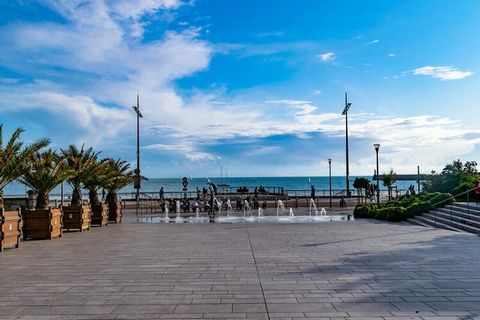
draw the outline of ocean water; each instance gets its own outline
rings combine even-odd
[[[198,186],[200,190],[205,187],[208,188],[208,182],[210,181],[216,184],[229,184],[233,190],[245,186],[252,192],[255,186],[274,187],[281,187],[288,191],[294,190],[310,192],[310,186],[313,185],[317,191],[317,195],[321,195],[321,193],[329,190],[329,176],[316,176],[314,177],[230,177],[227,179],[223,178],[188,178],[188,191],[195,191]],[[159,189],[163,186],[165,192],[178,192],[182,191],[182,178],[152,178],[147,181],[142,181],[141,192],[153,192],[158,193]],[[22,184],[18,182],[13,182],[5,187],[4,192],[5,195],[25,195],[28,189]],[[344,176],[332,176],[332,189],[334,193],[341,191],[346,189],[346,182]],[[399,190],[406,190],[412,184],[416,185],[416,181],[397,181],[395,184]],[[67,196],[72,190],[68,183],[64,183],[64,192]],[[121,190],[121,192],[134,192],[133,185],[130,185]],[[51,192],[52,196],[60,194],[60,185]],[[350,176],[350,189],[354,192],[353,183],[356,176]],[[380,190],[386,189],[380,180]],[[365,177],[370,180],[372,177]]]

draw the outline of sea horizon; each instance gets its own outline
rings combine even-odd
[[[329,190],[329,176],[288,176],[262,177],[252,176],[250,177],[187,177],[188,181],[187,191],[196,191],[197,187],[198,189],[207,188],[209,182],[217,184],[228,184],[232,188],[237,188],[245,186],[250,189],[261,186],[266,187],[279,187],[285,190],[310,190],[312,184],[318,192],[325,190]],[[162,186],[165,192],[178,192],[182,191],[182,177],[174,178],[150,178],[142,181],[141,188],[142,192],[158,192]],[[16,180],[4,188],[4,196],[16,196],[25,195],[28,190],[28,188]],[[332,176],[332,190],[346,190],[346,181],[345,176]],[[399,190],[407,190],[412,183],[416,186],[416,181],[397,181],[394,185]],[[366,178],[375,183],[370,176],[359,176],[349,176],[350,189],[355,190],[353,183],[356,177],[361,177]],[[126,193],[135,192],[132,183],[123,189],[118,193]],[[68,196],[72,189],[68,183],[64,183],[64,194]],[[61,185],[52,190],[51,195],[59,195],[61,192]],[[380,189],[386,189],[380,181]]]

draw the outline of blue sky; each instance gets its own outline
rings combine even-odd
[[[150,177],[209,176],[219,174],[221,165],[232,176],[328,175],[328,158],[333,158],[333,173],[341,176],[345,171],[345,118],[341,116],[346,89],[352,104],[349,119],[351,175],[372,174],[375,163],[374,143],[381,143],[380,164],[382,173],[392,168],[400,173],[412,173],[419,164],[423,171],[438,170],[453,159],[478,160],[480,137],[478,121],[480,42],[476,33],[480,28],[480,4],[475,1],[355,1],[153,0],[108,0],[86,1],[49,0],[45,1],[1,1],[0,9],[0,120],[9,132],[20,126],[26,129],[24,139],[28,141],[44,136],[52,138],[52,148],[61,148],[71,143],[92,145],[106,157],[119,157],[135,163],[135,114],[131,108],[138,90],[144,118],[141,123],[142,173]]]

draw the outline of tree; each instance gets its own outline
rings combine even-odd
[[[106,188],[107,184],[112,177],[114,173],[110,169],[109,162],[108,158],[100,161],[96,160],[88,169],[85,175],[83,183],[85,188],[89,189],[89,198],[90,204],[95,205],[99,204],[98,193],[97,193],[100,188]]]
[[[30,163],[27,169],[18,180],[38,193],[35,209],[46,209],[49,205],[49,193],[58,185],[73,176],[74,172],[68,165],[64,157],[58,155],[50,149],[43,152],[36,152],[31,156]]]
[[[369,179],[362,177],[356,177],[353,184],[354,188],[356,188],[361,198],[366,194],[368,189],[370,185],[370,183]],[[364,193],[362,192],[363,190],[364,192]]]
[[[394,171],[392,167],[389,172],[390,173],[383,173],[383,185],[387,187],[388,189],[388,199],[391,200],[392,196],[392,188],[393,184],[397,181],[397,176],[395,171]]]
[[[464,163],[459,159],[448,164],[444,167],[441,173],[437,173],[433,171],[423,184],[424,191],[429,192],[440,192],[458,194],[466,191],[472,188],[476,180],[479,180],[479,174],[477,168],[477,162],[473,161],[468,161]]]
[[[40,139],[28,146],[24,147],[24,143],[20,141],[20,136],[25,131],[21,128],[17,128],[4,146],[3,141],[3,125],[0,123],[0,208],[3,208],[3,189],[6,185],[20,177],[26,169],[29,160],[33,153],[48,145],[50,140],[46,139]]]
[[[70,145],[67,149],[61,151],[67,162],[69,168],[73,170],[74,174],[70,177],[68,181],[71,186],[73,190],[72,194],[71,205],[81,205],[82,201],[82,193],[81,191],[84,185],[84,182],[87,177],[89,173],[90,166],[95,164],[98,153],[95,153],[91,147],[87,149],[84,148],[84,144],[79,150],[75,145]]]
[[[133,171],[129,170],[130,166],[128,163],[120,159],[117,160],[109,159],[107,160],[108,172],[108,176],[105,182],[105,186],[108,192],[106,197],[106,201],[109,205],[110,210],[114,210],[116,207],[118,199],[117,192],[124,187],[133,182]]]

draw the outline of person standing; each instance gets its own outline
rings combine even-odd
[[[315,200],[315,188],[312,184],[311,187],[311,198]]]

